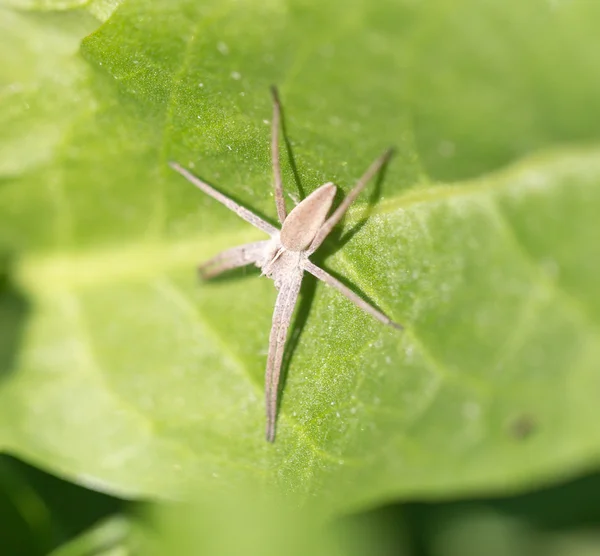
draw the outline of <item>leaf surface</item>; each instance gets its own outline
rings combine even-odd
[[[82,482],[119,493],[166,498],[185,495],[193,487],[233,488],[247,483],[268,485],[317,505],[321,512],[343,511],[400,497],[431,497],[523,487],[597,464],[600,453],[597,407],[600,303],[599,276],[600,147],[592,116],[600,113],[600,84],[593,68],[600,56],[593,20],[600,8],[588,2],[479,3],[339,2],[152,2],[124,1],[99,29],[92,7],[49,14],[9,11],[15,35],[44,37],[41,49],[19,41],[23,63],[6,68],[2,83],[12,98],[11,134],[0,137],[0,248],[9,255],[0,313],[0,329],[12,339],[0,350],[0,447]],[[275,291],[271,282],[254,274],[199,285],[193,267],[219,250],[264,237],[173,173],[166,163],[175,159],[248,207],[274,222],[269,151],[270,83],[279,84],[294,163],[284,156],[286,191],[302,197],[327,180],[345,190],[389,144],[398,150],[383,180],[372,187],[314,259],[406,327],[403,333],[381,326],[325,286],[307,278],[288,348],[288,368],[275,445],[264,443],[263,374]]]

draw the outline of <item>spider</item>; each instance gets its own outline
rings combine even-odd
[[[195,176],[176,162],[169,163],[172,168],[201,190],[221,203],[251,224],[269,235],[269,239],[242,245],[223,251],[200,266],[199,270],[203,279],[209,279],[229,270],[247,265],[254,264],[262,270],[262,274],[274,280],[278,293],[275,304],[269,341],[265,383],[266,413],[266,440],[274,442],[280,373],[287,333],[305,271],[337,290],[361,309],[383,323],[402,330],[402,327],[363,299],[334,277],[310,261],[309,257],[316,251],[366,185],[386,164],[393,152],[389,149],[373,162],[335,211],[328,217],[337,188],[332,182],[325,183],[305,198],[288,214],[285,205],[279,156],[279,130],[281,123],[281,105],[276,87],[272,87],[273,104],[272,135],[271,147],[276,209],[281,229],[276,228]]]

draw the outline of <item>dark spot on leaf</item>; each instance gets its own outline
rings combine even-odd
[[[538,428],[537,420],[531,414],[523,413],[511,420],[508,427],[510,435],[518,440],[525,440],[534,434]]]

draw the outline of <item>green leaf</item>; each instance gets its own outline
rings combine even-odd
[[[126,556],[130,553],[125,545],[127,538],[130,533],[131,525],[127,518],[121,515],[117,515],[100,521],[92,527],[73,539],[62,545],[51,553],[50,556],[83,556],[91,554],[102,556]]]
[[[133,553],[141,553],[156,556],[167,554],[186,556],[201,554],[212,554],[216,556],[246,555],[251,556],[276,556],[283,553],[292,556],[303,556],[307,554],[339,556],[364,556],[370,554],[396,554],[403,556],[410,553],[403,521],[396,518],[393,527],[386,527],[385,523],[364,517],[356,519],[338,520],[325,524],[308,511],[282,504],[282,500],[265,499],[261,492],[237,490],[229,495],[221,493],[214,499],[202,492],[194,504],[157,504],[143,507],[133,522],[128,541]]]
[[[3,550],[13,554],[25,554],[38,555],[47,554],[53,545],[55,524],[52,519],[43,498],[29,483],[18,467],[10,458],[3,455],[0,459],[0,516],[2,523]]]
[[[48,555],[56,546],[77,535],[101,518],[118,510],[123,504],[106,496],[60,480],[5,455],[0,455],[0,517],[3,551],[7,554]]]
[[[325,514],[410,496],[436,497],[524,487],[596,465],[600,455],[598,426],[600,278],[600,150],[595,119],[600,113],[599,50],[596,25],[600,7],[589,2],[413,2],[206,2],[125,1],[105,23],[77,46],[96,24],[91,8],[48,14],[7,12],[13,37],[39,37],[40,47],[21,39],[2,82],[13,109],[0,141],[0,246],[11,258],[0,306],[0,330],[18,331],[0,352],[0,447],[87,485],[133,496],[182,497],[195,486],[234,489],[249,482],[293,494]],[[252,274],[199,285],[193,267],[219,250],[262,236],[172,172],[166,162],[174,158],[252,209],[273,219],[269,145],[270,83],[279,84],[295,165],[284,155],[286,191],[303,196],[328,179],[347,191],[369,163],[390,144],[398,150],[383,181],[372,187],[315,259],[407,328],[401,333],[383,327],[325,286],[307,278],[288,348],[289,362],[275,446],[263,441],[263,375],[274,293],[273,283]]]

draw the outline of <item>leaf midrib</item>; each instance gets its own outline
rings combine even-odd
[[[67,289],[83,289],[122,280],[133,282],[176,269],[193,268],[197,262],[214,254],[218,250],[265,237],[248,225],[233,230],[195,236],[182,240],[152,242],[147,239],[121,243],[117,246],[104,246],[85,250],[62,253],[32,252],[21,257],[15,265],[16,283],[31,295],[43,297]],[[551,165],[555,166],[597,153],[600,147],[575,150],[571,149],[562,151],[563,155],[557,159],[557,151],[547,152],[523,159],[512,166],[496,174],[453,184],[440,184],[414,188],[381,202],[370,211],[364,204],[353,207],[346,218],[346,227],[350,227],[364,217],[366,207],[369,216],[388,214],[411,207],[463,197],[486,195],[492,190],[508,189],[519,176]],[[519,189],[521,193],[527,186],[521,182]]]

